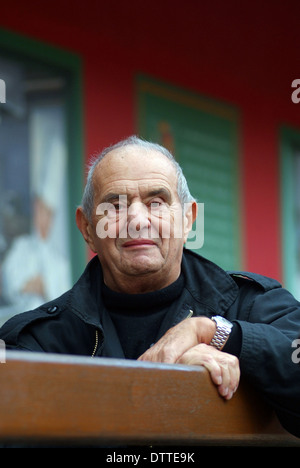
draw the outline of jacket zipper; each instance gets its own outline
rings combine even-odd
[[[91,356],[93,358],[95,355],[98,347],[99,339],[98,331],[96,328],[96,339],[94,348],[93,352]]]
[[[190,309],[188,314],[186,318],[187,319],[191,317],[192,317],[193,313],[193,310]]]

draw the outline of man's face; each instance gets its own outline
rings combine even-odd
[[[192,223],[190,211],[183,215],[182,207],[177,192],[177,176],[174,166],[164,155],[155,151],[147,152],[142,148],[133,145],[114,150],[101,161],[95,170],[93,179],[94,189],[94,208],[92,222],[88,227],[90,238],[89,245],[99,258],[103,269],[105,283],[114,290],[123,291],[126,283],[127,290],[139,292],[164,287],[177,279],[180,272],[183,245]],[[130,282],[132,288],[127,289]]]

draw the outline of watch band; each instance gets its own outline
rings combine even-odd
[[[210,345],[214,346],[215,348],[220,350],[223,347],[227,340],[231,332],[232,327],[232,323],[228,321],[228,320],[221,316],[215,316],[211,318],[216,324],[217,328],[215,333],[210,343]]]

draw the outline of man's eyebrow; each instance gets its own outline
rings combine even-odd
[[[169,190],[165,188],[156,188],[158,189],[154,189],[149,192],[148,192],[147,196],[149,197],[162,196],[168,200],[172,199],[171,198],[171,194]]]
[[[103,197],[102,202],[107,203],[117,200],[119,200],[119,197],[123,195],[123,196],[125,195],[126,197],[126,194],[118,193],[109,193]]]

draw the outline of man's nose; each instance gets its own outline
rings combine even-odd
[[[151,226],[150,219],[150,214],[148,208],[144,203],[138,202],[134,202],[129,206],[128,211],[128,228],[131,235],[131,231],[134,230],[138,232],[142,231],[143,229],[147,229]]]

